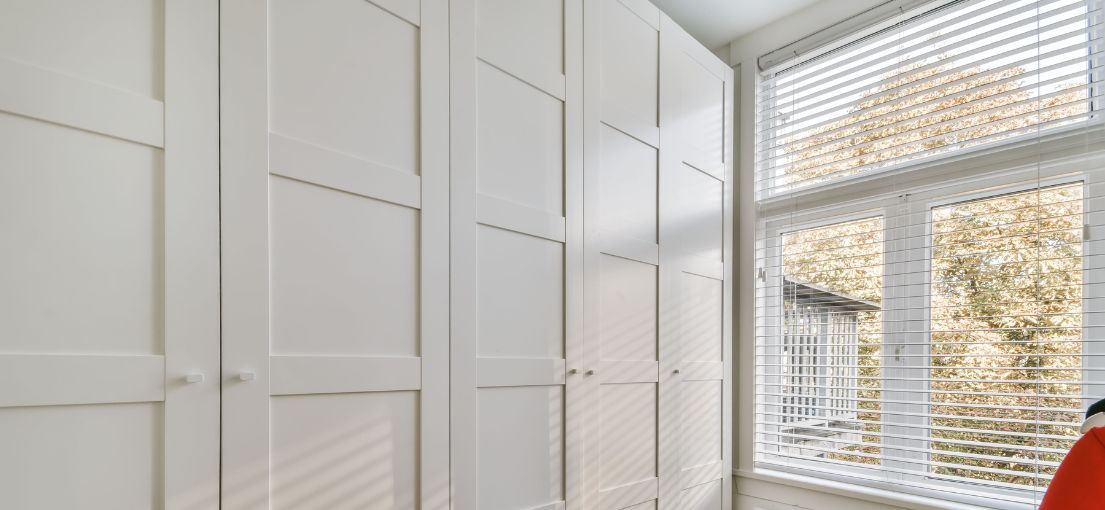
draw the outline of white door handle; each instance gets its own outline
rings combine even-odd
[[[204,382],[206,376],[201,372],[197,372],[193,373],[190,373],[185,376],[185,382],[191,384]]]
[[[254,380],[256,376],[254,372],[248,371],[244,371],[239,373],[239,379],[242,381],[250,381]]]

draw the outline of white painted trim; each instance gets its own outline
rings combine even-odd
[[[608,232],[601,232],[601,240],[598,244],[601,253],[652,265],[660,265],[660,248],[658,244],[634,238],[622,236]]]
[[[407,0],[367,0],[372,4],[381,9],[419,28],[421,21],[421,15],[420,2]]]
[[[449,51],[449,0],[421,0],[420,61],[420,172],[421,176],[420,247],[420,345],[421,367],[419,469],[420,508],[428,510],[447,510],[450,506],[450,358],[449,317],[450,313],[449,274],[450,200]]]
[[[419,176],[278,134],[272,132],[269,136],[269,170],[271,174],[413,208],[421,208],[421,180]]]
[[[520,62],[513,59],[506,53],[491,45],[481,45],[478,51],[480,61],[560,101],[564,101],[566,97],[566,78],[564,74],[547,72],[534,63],[528,61]]]
[[[478,90],[477,27],[476,0],[449,0],[450,114],[450,283],[450,451],[452,510],[478,510],[479,502],[478,468],[479,464],[477,370],[478,340],[476,298],[478,290],[477,227],[478,153]]]
[[[270,395],[292,395],[359,392],[421,390],[421,359],[417,357],[363,357],[341,356],[289,356],[282,355],[270,357]]]
[[[808,506],[810,501],[825,500],[827,508],[836,508],[842,503],[856,509],[867,502],[872,505],[860,507],[864,510],[870,509],[891,510],[905,509],[912,510],[992,510],[992,507],[983,507],[952,502],[867,487],[774,471],[758,470],[754,471],[734,470],[738,494],[790,504],[800,504]],[[827,501],[836,500],[831,506]]]
[[[661,11],[647,0],[617,0],[633,13],[658,32],[661,28],[661,20],[660,22]]]
[[[537,209],[517,204],[484,194],[477,194],[477,219],[478,223],[563,243],[565,239],[565,219],[561,216]]]
[[[269,168],[268,0],[220,1],[220,67],[221,223],[222,303],[222,374],[218,379],[222,384],[222,471],[221,506],[222,510],[269,510],[269,351],[270,347],[269,292]],[[253,381],[241,381],[238,374],[246,369],[256,375]]]
[[[219,141],[219,4],[217,0],[169,0],[165,2],[164,155],[164,383],[165,389],[163,454],[165,461],[163,489],[165,510],[187,510],[218,505],[220,486],[220,346]],[[184,383],[189,374],[203,374],[202,383]]]
[[[683,490],[699,485],[721,479],[726,478],[726,472],[723,461],[718,461],[682,469],[680,475],[680,489]]]
[[[715,260],[710,260],[703,257],[687,257],[683,262],[682,270],[686,273],[692,274],[721,281],[724,280],[725,266],[724,262]]]
[[[638,383],[656,383],[659,379],[659,363],[655,361],[644,360],[636,361],[617,361],[606,360],[596,363],[594,369],[594,378],[605,384]]]
[[[133,402],[161,402],[165,397],[164,356],[154,355],[0,354],[0,387],[5,388],[0,394],[0,408],[39,405],[55,405]]]
[[[621,109],[610,105],[605,105],[602,114],[602,123],[610,128],[622,133],[653,148],[660,148],[660,128],[652,126]]]
[[[164,105],[161,101],[89,80],[5,58],[0,58],[0,111],[6,112],[105,135],[159,148],[164,147]],[[172,52],[176,48],[166,48]]]
[[[643,480],[637,481],[613,488],[603,490],[598,493],[598,504],[593,508],[602,509],[621,509],[658,499],[659,478],[648,478]]]
[[[684,381],[719,381],[725,379],[724,367],[724,363],[719,361],[694,361],[692,362],[684,362],[681,369]]]
[[[490,387],[546,386],[565,384],[565,363],[563,359],[547,358],[507,358],[479,357],[477,361],[477,386],[481,388]]]

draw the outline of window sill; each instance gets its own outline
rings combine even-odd
[[[822,510],[818,507],[810,506],[809,496],[796,491],[788,495],[772,489],[770,483],[796,489],[834,495],[840,497],[863,501],[877,505],[884,505],[913,510],[994,510],[994,507],[984,507],[914,495],[899,493],[886,490],[844,483],[812,477],[772,470],[749,470],[733,469],[733,475],[737,479],[734,484],[735,490],[738,494],[816,510]],[[741,479],[764,483],[740,483]]]

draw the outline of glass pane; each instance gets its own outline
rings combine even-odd
[[[932,209],[931,312],[931,449],[941,453],[932,455],[930,470],[938,474],[1031,487],[1046,487],[1057,465],[1077,437],[1081,420],[1082,316],[1082,184],[1053,187],[951,205]]]
[[[781,439],[786,445],[781,453],[865,464],[880,464],[881,401],[881,316],[883,236],[883,219],[877,217],[797,231],[782,235],[783,337],[781,343]]]

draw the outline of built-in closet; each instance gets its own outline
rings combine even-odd
[[[146,0],[100,6],[67,0],[8,0],[0,21],[0,231],[6,240],[0,259],[6,270],[0,290],[0,508],[299,510],[351,508],[489,510],[729,509],[730,502],[732,119],[732,71],[646,0]]]

